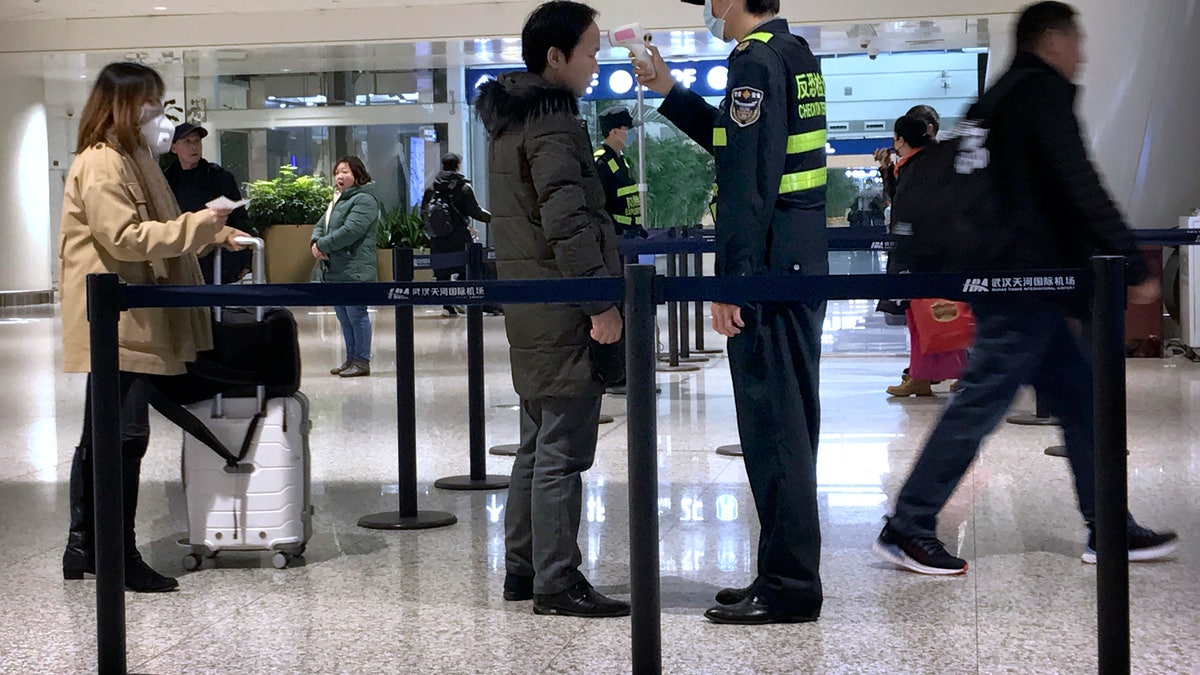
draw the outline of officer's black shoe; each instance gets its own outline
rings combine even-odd
[[[716,601],[722,605],[734,605],[744,600],[751,595],[753,585],[740,588],[724,588],[717,593],[715,597]]]
[[[799,623],[816,621],[820,612],[797,613],[774,608],[767,604],[758,596],[744,598],[741,602],[731,605],[719,605],[711,608],[705,612],[705,617],[714,623],[744,625],[758,625],[778,623]]]
[[[517,575],[510,573],[506,573],[504,583],[503,598],[507,601],[522,601],[534,599],[533,586],[533,578]]]
[[[544,615],[557,615],[590,618],[621,617],[630,615],[630,605],[625,602],[606,597],[593,589],[586,580],[555,594],[535,594],[533,609],[535,614]]]

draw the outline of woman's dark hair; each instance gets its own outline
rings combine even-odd
[[[157,72],[142,64],[127,62],[117,62],[105,66],[100,72],[81,114],[75,154],[81,153],[89,147],[106,141],[111,134],[124,151],[133,152],[141,145],[139,129],[143,104],[149,101],[161,102],[165,89],[163,81]]]
[[[334,167],[336,173],[336,168],[343,163],[347,165],[355,179],[355,185],[360,186],[371,182],[372,178],[361,159],[356,156],[346,156],[338,160]]]
[[[924,104],[912,107],[904,116],[916,118],[928,126],[932,126],[934,137],[940,129],[940,116],[934,108]]]
[[[547,66],[547,55],[550,48],[556,47],[569,59],[585,33],[595,20],[598,14],[597,10],[581,3],[564,0],[554,0],[538,6],[527,18],[522,31],[522,57],[528,71],[539,75],[543,73]]]
[[[900,138],[911,147],[916,148],[924,147],[932,142],[932,139],[928,136],[926,123],[920,119],[915,117],[906,115],[897,119],[894,126],[894,132],[896,136]]]
[[[1018,51],[1033,51],[1048,30],[1068,31],[1077,29],[1076,19],[1077,13],[1073,7],[1063,2],[1046,1],[1036,3],[1025,8],[1022,12],[1018,21],[1016,31],[1016,47]]]

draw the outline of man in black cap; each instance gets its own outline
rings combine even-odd
[[[606,210],[612,217],[617,235],[626,236],[644,233],[641,220],[641,205],[637,182],[633,178],[628,164],[622,152],[628,144],[628,131],[637,126],[628,110],[622,107],[611,107],[599,115],[600,130],[605,139],[601,148],[594,153],[596,167],[606,195]]]
[[[203,147],[202,139],[208,135],[207,129],[190,123],[186,122],[176,126],[171,151],[178,159],[163,171],[182,212],[204,211],[208,202],[223,195],[236,202],[242,199],[236,179],[233,174],[216,164],[209,162],[202,157]],[[231,283],[242,277],[250,267],[252,251],[245,249],[237,252],[222,250],[222,283]],[[248,231],[248,216],[245,207],[239,207],[230,213],[228,220],[229,226],[242,231]],[[213,283],[213,251],[199,258],[203,275],[206,283]]]
[[[826,143],[825,86],[820,66],[805,40],[791,33],[787,21],[779,17],[780,0],[683,0],[705,6],[705,23],[716,38],[739,42],[729,59],[726,97],[718,109],[676,83],[655,47],[647,48],[654,69],[639,61],[634,64],[641,85],[666,97],[658,112],[715,155],[718,209],[716,273],[723,276],[827,275],[828,261],[825,227]],[[727,337],[741,447],[760,523],[756,579],[747,587],[722,590],[705,616],[717,623],[756,624],[816,621],[824,600],[819,573],[820,545],[816,471],[820,416],[818,377],[825,303],[813,301],[763,302],[727,298],[712,304],[714,330]]]

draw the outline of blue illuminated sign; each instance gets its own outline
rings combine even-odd
[[[703,96],[724,97],[728,75],[727,60],[722,60],[672,61],[667,64],[677,82]],[[600,64],[599,71],[583,100],[615,100],[636,99],[637,91],[631,68],[628,64]],[[480,68],[467,68],[466,79],[468,86],[468,103],[474,103],[478,95],[478,88],[484,83],[505,73],[523,70],[519,65]],[[657,94],[647,90],[644,95],[648,98],[659,98]]]

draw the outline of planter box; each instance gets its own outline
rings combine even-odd
[[[395,280],[392,271],[392,249],[377,249],[377,280],[383,282],[389,282]],[[435,281],[432,270],[426,269],[418,269],[414,271],[414,281]],[[423,255],[428,254],[428,249],[418,249],[414,251],[414,255]]]
[[[311,252],[311,238],[314,227],[312,224],[304,225],[293,225],[280,224],[267,227],[263,236],[264,244],[267,282],[272,283],[304,283],[310,281],[316,262]]]

